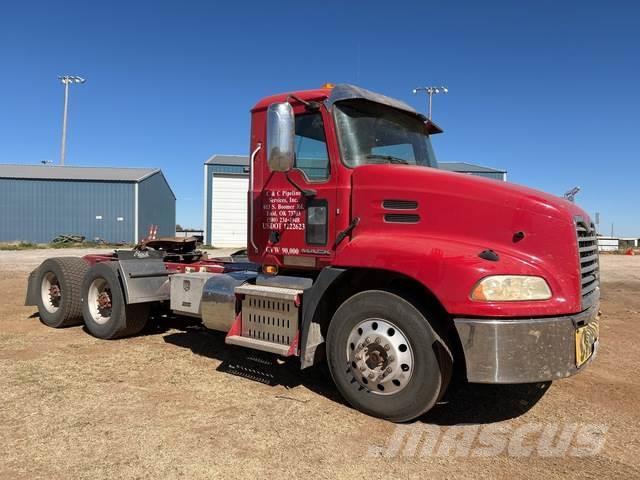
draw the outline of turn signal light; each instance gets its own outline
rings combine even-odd
[[[277,275],[278,273],[278,267],[274,265],[266,265],[263,267],[263,271],[265,274],[272,275]]]
[[[331,89],[335,87],[335,84],[331,83],[326,83],[322,85],[321,88]]]

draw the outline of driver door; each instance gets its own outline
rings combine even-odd
[[[283,267],[302,268],[320,268],[331,263],[333,256],[333,242],[335,238],[335,219],[331,212],[335,212],[336,193],[335,180],[332,176],[330,159],[322,110],[308,112],[302,105],[294,109],[295,117],[295,161],[293,169],[288,173],[289,181],[283,175],[276,181],[271,181],[266,194],[268,204],[274,204],[267,208],[268,215],[281,221],[271,222],[271,225],[282,227],[277,229],[272,228],[266,253],[275,256]],[[278,189],[270,190],[278,184]]]

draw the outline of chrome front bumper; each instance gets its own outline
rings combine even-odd
[[[593,346],[594,352],[586,363],[577,368],[576,363],[576,329],[596,320],[599,313],[598,302],[579,314],[560,317],[524,319],[485,319],[455,318],[454,320],[464,353],[468,381],[475,383],[531,383],[555,380],[573,375],[584,369],[594,359],[598,344],[597,340]]]

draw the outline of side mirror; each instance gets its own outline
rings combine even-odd
[[[295,123],[293,109],[291,105],[286,103],[274,103],[269,106],[267,112],[267,159],[270,170],[276,172],[288,172],[293,168],[295,155],[294,151]]]

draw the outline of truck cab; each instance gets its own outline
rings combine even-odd
[[[250,265],[241,268],[197,262],[191,268],[154,258],[112,259],[108,268],[97,261],[66,287],[67,295],[80,284],[84,321],[90,332],[107,339],[103,323],[119,321],[112,332],[131,334],[126,315],[140,318],[140,305],[169,300],[173,312],[199,317],[207,328],[227,332],[226,343],[298,358],[302,369],[326,361],[339,391],[356,409],[394,421],[408,421],[427,412],[444,393],[454,373],[477,383],[525,383],[557,380],[578,373],[593,359],[598,346],[599,284],[597,243],[594,226],[585,212],[569,201],[525,187],[440,170],[429,137],[443,131],[406,103],[347,84],[271,96],[258,102],[251,111],[248,253]],[[42,267],[32,274],[34,304],[40,291],[44,300],[54,280]],[[110,317],[97,327],[91,327],[101,306],[123,303],[115,321]]]

